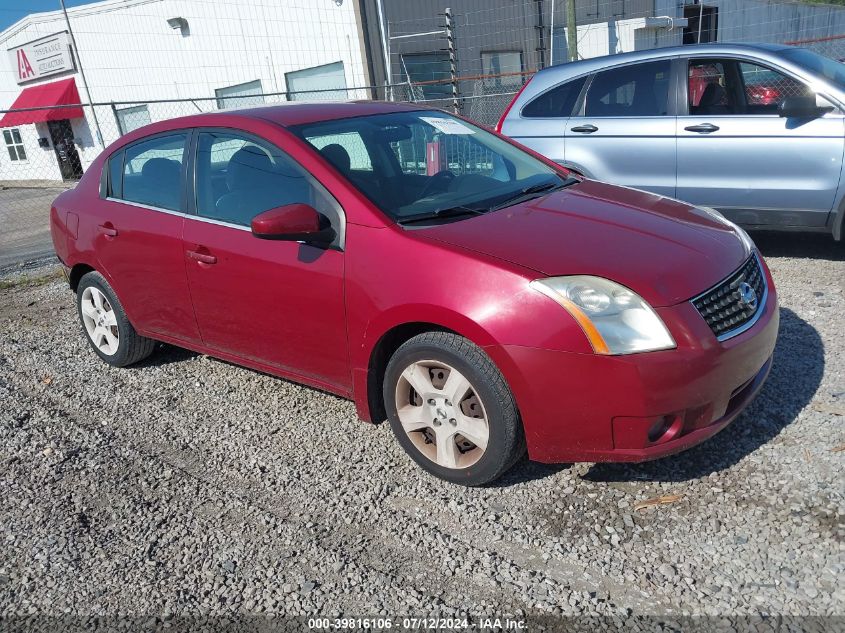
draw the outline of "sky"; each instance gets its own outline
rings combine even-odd
[[[0,30],[3,30],[28,14],[40,12],[57,10],[61,8],[60,0],[0,0]],[[69,7],[87,4],[96,0],[65,0],[66,6]]]

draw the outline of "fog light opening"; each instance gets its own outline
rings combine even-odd
[[[662,439],[671,428],[675,418],[667,415],[657,419],[650,427],[647,434],[648,441],[651,443],[655,443]]]

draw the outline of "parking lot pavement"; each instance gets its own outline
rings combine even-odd
[[[53,252],[49,226],[49,215],[51,203],[66,188],[53,186],[33,186],[0,188],[0,269],[23,262],[31,261],[50,256]]]
[[[845,246],[822,236],[757,236],[781,292],[781,329],[772,373],[761,395],[733,425],[705,444],[680,455],[641,465],[540,465],[525,461],[493,487],[466,489],[442,483],[419,471],[401,451],[387,426],[359,423],[351,402],[203,356],[164,346],[138,368],[112,369],[100,362],[84,343],[68,289],[45,268],[4,278],[0,299],[0,507],[0,616],[40,613],[81,615],[382,614],[450,615],[545,614],[845,615],[843,536],[843,468],[845,457]],[[637,503],[660,497],[667,502],[638,509]]]

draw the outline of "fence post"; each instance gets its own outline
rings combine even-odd
[[[117,126],[118,132],[118,136],[122,136],[124,134],[116,106],[114,102],[111,102],[110,106]]]
[[[453,18],[451,8],[445,8],[445,15],[446,21],[445,30],[448,47],[450,67],[450,80],[452,88],[452,108],[454,113],[458,114],[460,110],[459,106],[458,93],[457,68],[456,59],[456,49],[454,40],[453,23]]]
[[[576,7],[575,0],[566,0],[566,13],[567,17],[566,22],[569,61],[578,61],[578,56],[577,28]]]

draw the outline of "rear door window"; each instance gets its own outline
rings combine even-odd
[[[124,150],[121,199],[164,209],[182,211],[183,167],[188,135],[184,133],[175,133],[156,137],[135,143]]]
[[[586,79],[586,76],[572,81],[566,82],[543,93],[523,107],[521,114],[527,118],[562,118],[571,116]]]
[[[596,74],[588,90],[585,107],[585,117],[637,117],[666,116],[668,112],[668,101],[671,67],[670,59],[629,65],[601,72]]]

